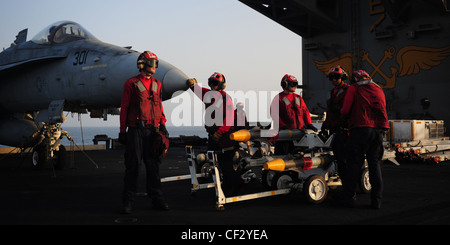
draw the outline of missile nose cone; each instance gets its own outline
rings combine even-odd
[[[231,134],[230,135],[230,140],[237,141],[247,141],[251,139],[251,134],[249,130],[240,130]]]
[[[279,158],[278,158],[264,164],[264,166],[263,166],[265,170],[271,170],[280,171],[284,171],[285,169],[285,163],[283,159]]]
[[[162,82],[163,86],[163,100],[166,100],[171,99],[173,94],[178,91],[184,91],[188,89],[186,82],[189,78],[189,77],[176,67],[172,68],[166,72],[161,82]]]

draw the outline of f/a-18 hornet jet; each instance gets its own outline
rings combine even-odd
[[[138,74],[136,63],[140,53],[128,47],[120,47],[102,42],[96,38],[79,24],[69,21],[60,21],[49,26],[40,32],[31,41],[26,41],[28,29],[19,32],[13,45],[0,53],[0,144],[22,148],[33,147],[33,164],[39,164],[53,157],[57,159],[57,165],[65,149],[59,144],[61,136],[66,132],[60,128],[64,117],[63,111],[80,113],[91,112],[91,118],[95,115],[106,118],[107,114],[115,114],[120,106],[123,86],[127,79]],[[170,99],[175,91],[186,90],[186,81],[188,77],[181,71],[164,60],[159,60],[159,66],[154,76],[163,83],[163,100]]]

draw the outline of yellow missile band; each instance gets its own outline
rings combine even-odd
[[[284,171],[285,169],[285,163],[283,159],[279,158],[278,158],[264,164],[264,169],[267,170]]]
[[[240,130],[231,134],[230,135],[230,139],[234,141],[249,141],[251,138],[251,134],[249,130]]]
[[[320,160],[321,160],[320,165],[323,165],[325,162],[325,158],[323,156],[319,156]]]

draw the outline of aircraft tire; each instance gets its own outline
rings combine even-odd
[[[46,144],[45,146],[41,144],[34,147],[32,154],[32,165],[34,169],[42,169],[48,161]]]

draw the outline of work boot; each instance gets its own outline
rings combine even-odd
[[[157,201],[153,201],[153,207],[152,207],[154,210],[169,211],[170,209],[167,203],[163,200],[159,200]]]
[[[376,210],[381,209],[381,201],[376,200],[372,200],[370,206],[371,208]]]
[[[356,195],[355,195],[351,198],[346,198],[341,194],[343,193],[338,193],[334,195],[333,194],[333,198],[335,202],[335,205],[342,207],[350,208],[354,208],[355,206],[356,199]]]

